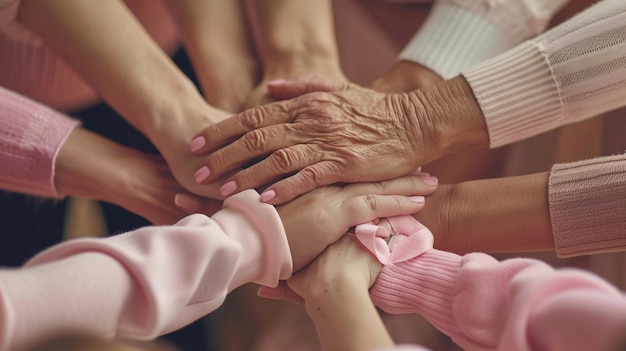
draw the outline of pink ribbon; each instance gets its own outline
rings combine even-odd
[[[420,255],[426,251],[433,248],[434,239],[432,233],[426,227],[411,216],[405,215],[382,219],[377,223],[371,222],[363,224],[357,226],[355,232],[357,239],[383,264],[393,264],[402,262],[413,258]]]

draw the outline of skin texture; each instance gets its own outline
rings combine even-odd
[[[306,311],[313,321],[322,345],[325,351],[344,350],[368,350],[393,346],[393,342],[369,296],[368,290],[374,283],[382,265],[363,248],[354,236],[347,235],[330,247],[308,267],[290,278],[287,282],[288,287],[303,300]]]
[[[202,138],[206,141],[203,147],[193,150],[197,154],[207,154],[203,167],[211,171],[211,176],[199,182],[206,184],[256,158],[265,157],[262,161],[228,178],[227,185],[221,189],[223,195],[249,188],[256,188],[279,181],[269,187],[263,200],[273,204],[281,204],[317,187],[338,182],[359,182],[391,179],[408,173],[420,166],[462,148],[487,144],[488,140],[486,126],[480,110],[469,87],[462,76],[427,88],[406,94],[383,94],[351,85],[337,86],[322,86],[318,84],[297,82],[283,82],[270,88],[275,95],[290,97],[313,91],[325,90],[331,92],[316,92],[293,99],[251,109],[204,130],[195,139]]]

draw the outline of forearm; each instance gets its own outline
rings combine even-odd
[[[440,249],[459,253],[478,252],[513,252],[554,250],[548,198],[548,172],[522,176],[472,181],[465,182],[450,186],[441,186],[442,195],[436,194],[423,211],[417,213],[413,216],[422,222],[432,230],[435,236],[435,246]]]
[[[306,302],[305,307],[307,312],[313,321],[324,351],[343,350],[350,351],[371,350],[392,346],[393,342],[383,323],[366,290],[352,288],[348,285],[334,284],[328,284],[321,295]]]
[[[16,278],[24,284],[9,286],[17,293],[11,294],[9,303],[15,314],[6,315],[10,320],[3,320],[10,332],[33,339],[42,336],[37,332],[57,328],[57,332],[73,332],[77,326],[90,333],[109,338],[148,340],[180,328],[218,308],[229,292],[243,284],[251,282],[272,286],[291,275],[291,261],[288,244],[278,216],[273,206],[262,204],[257,193],[250,191],[232,197],[225,201],[224,208],[211,217],[197,214],[186,217],[175,225],[146,227],[105,239],[93,238],[74,240],[52,247],[26,262],[24,275],[16,274]],[[103,263],[68,264],[85,255],[96,256],[106,259]],[[86,316],[97,315],[103,306],[107,310],[102,319],[84,320]],[[55,271],[50,268],[64,263],[75,268]],[[54,296],[45,297],[48,290],[46,281],[51,279]],[[40,271],[42,276],[29,279],[28,272]],[[32,308],[33,301],[43,302],[42,308]],[[4,292],[0,285],[0,301]],[[72,301],[71,308],[67,308],[67,301]],[[107,298],[101,297],[104,291]]]
[[[192,83],[180,72],[169,58],[148,35],[122,1],[88,2],[77,0],[46,0],[40,1],[24,0],[20,8],[20,20],[36,32],[97,91],[100,95],[132,124],[150,137],[156,134],[160,130],[167,130],[188,106],[202,100]],[[188,119],[194,116],[183,116]]]
[[[283,74],[313,65],[333,69],[339,68],[339,54],[335,36],[331,1],[325,0],[308,0],[295,2],[286,0],[265,0],[251,2],[254,24],[257,28],[258,35],[255,39],[263,64],[264,74],[278,77]]]
[[[233,106],[237,103],[241,104],[245,99],[247,91],[238,92],[239,88],[229,92],[229,88],[235,81],[248,88],[248,92],[256,83],[259,69],[256,59],[252,40],[241,1],[221,0],[223,1],[186,0],[180,1],[170,0],[169,4],[178,25],[186,49],[191,59],[195,71],[200,81],[205,98],[212,104],[223,109],[239,111],[240,106]],[[236,101],[230,102],[225,93],[232,95],[240,95]]]

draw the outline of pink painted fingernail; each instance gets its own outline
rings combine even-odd
[[[195,152],[199,150],[206,145],[206,140],[203,136],[199,136],[199,137],[194,138],[191,142],[189,146],[191,152]]]
[[[220,192],[223,196],[227,196],[233,193],[237,188],[236,182],[234,181],[229,181],[220,187]]]
[[[425,203],[425,197],[423,196],[411,196],[410,198],[409,196],[410,201],[420,204]]]
[[[275,79],[277,80],[272,80],[267,83],[269,85],[281,85],[285,83],[287,81],[284,79]]]
[[[437,185],[438,183],[438,178],[436,177],[428,176],[430,177],[425,177],[422,179],[425,184],[430,185]]]
[[[273,190],[269,190],[262,193],[260,198],[262,202],[267,202],[275,198],[276,196],[276,192]]]
[[[203,166],[195,172],[194,177],[196,181],[196,182],[200,183],[209,178],[209,177],[211,173],[208,167],[207,166]]]

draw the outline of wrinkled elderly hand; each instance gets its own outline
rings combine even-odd
[[[193,139],[191,151],[209,155],[196,173],[196,181],[202,184],[211,183],[227,172],[246,165],[259,158],[264,159],[229,177],[220,190],[223,195],[276,182],[262,194],[262,200],[274,204],[280,204],[317,187],[340,182],[359,182],[391,179],[408,173],[420,166],[462,148],[488,144],[488,134],[482,113],[466,81],[461,76],[421,91],[405,94],[383,94],[354,86],[344,86],[344,90],[333,92],[316,92],[293,99],[248,110],[207,128]],[[281,83],[282,87],[271,87],[275,95],[293,95],[319,89],[315,84],[294,87],[288,83]]]
[[[208,153],[206,160],[196,175],[196,180],[203,184],[211,183],[227,172],[242,166],[256,158],[269,156],[258,163],[238,172],[229,178],[221,188],[222,194],[226,195],[249,188],[257,188],[276,181],[285,176],[290,176],[273,185],[263,193],[262,200],[275,204],[283,203],[317,187],[340,182],[360,182],[390,179],[407,174],[430,159],[436,153],[431,135],[425,134],[422,124],[431,122],[418,120],[417,115],[426,119],[421,102],[406,95],[385,95],[351,85],[351,89],[335,92],[312,93],[292,100],[272,104],[249,110],[206,129],[194,139],[194,144],[204,143],[203,147],[191,148],[195,153]],[[279,91],[277,95],[287,95],[305,92],[301,91],[273,89]],[[313,89],[309,86],[303,89]]]

